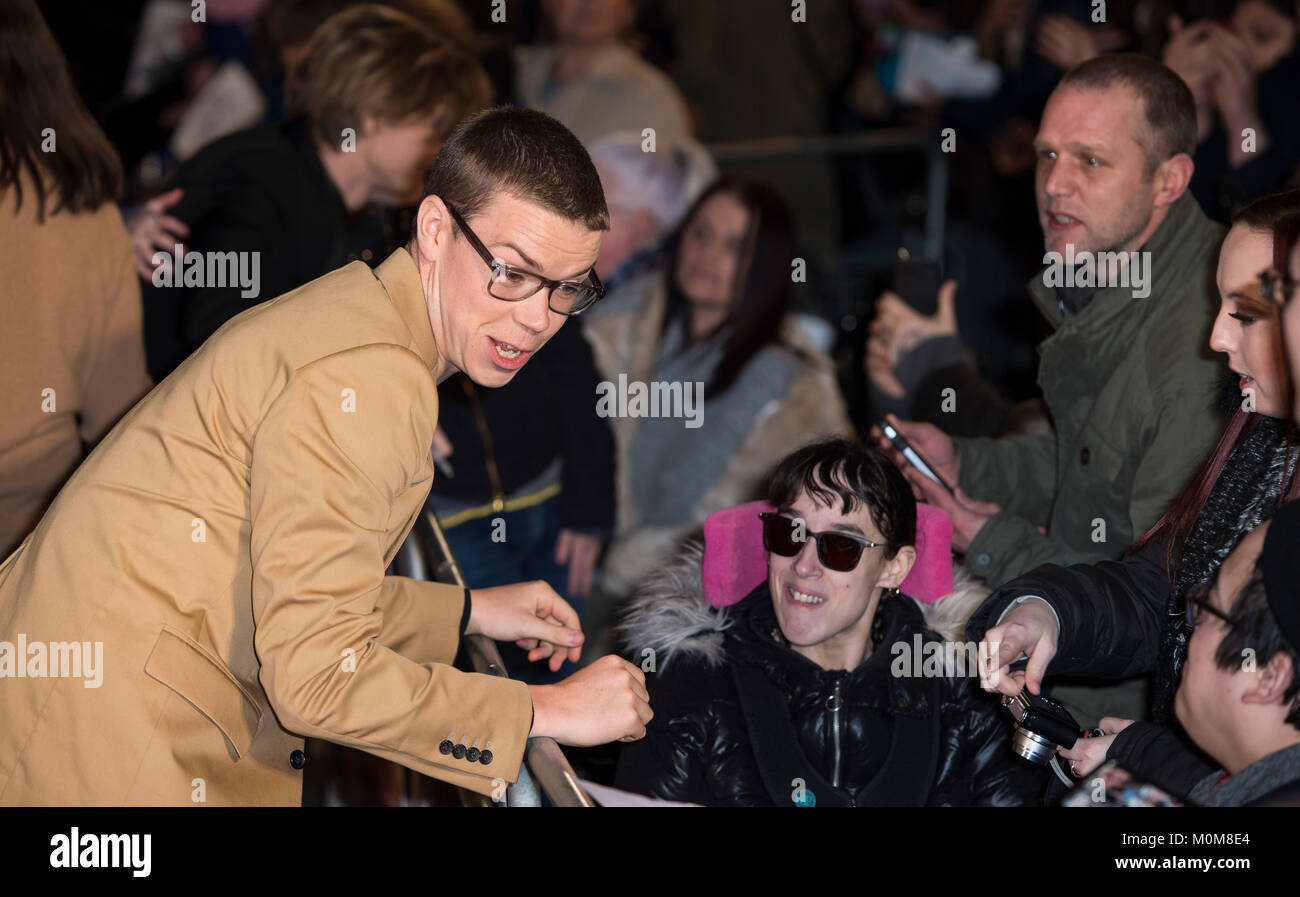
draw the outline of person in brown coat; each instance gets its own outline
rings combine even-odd
[[[0,279],[5,295],[0,304],[0,480],[0,558],[10,553],[33,527],[59,487],[82,460],[84,445],[93,445],[151,385],[145,370],[140,291],[132,264],[131,248],[115,200],[121,189],[122,171],[115,152],[77,95],[64,60],[34,3],[25,1],[8,5],[0,25],[0,81],[5,87],[0,108]]]
[[[642,737],[650,714],[642,672],[617,656],[605,657],[557,685],[541,686],[456,671],[450,665],[462,633],[520,642],[534,659],[577,660],[582,637],[573,610],[542,582],[471,591],[384,574],[431,489],[439,381],[459,370],[482,386],[502,386],[575,313],[601,293],[593,267],[608,217],[595,168],[573,135],[542,113],[498,108],[472,116],[455,129],[432,170],[411,241],[373,272],[359,261],[232,318],[123,420],[69,482],[24,545],[0,566],[0,678],[0,760],[0,804],[295,804],[301,800],[304,735],[352,746],[483,794],[499,794],[517,775],[528,735],[550,735],[565,744],[588,745]]]

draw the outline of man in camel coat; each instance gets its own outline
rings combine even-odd
[[[32,533],[0,566],[0,804],[298,804],[301,800],[304,735],[355,747],[484,794],[515,780],[529,735],[550,735],[567,744],[588,745],[642,737],[650,714],[641,670],[614,656],[604,658],[557,685],[538,686],[457,671],[449,666],[465,633],[519,641],[536,657],[577,659],[582,637],[574,611],[541,582],[472,591],[384,574],[421,510],[434,473],[430,449],[437,422],[437,382],[459,370],[483,386],[503,386],[581,304],[600,294],[592,268],[608,218],[598,178],[581,144],[557,122],[537,112],[498,108],[467,118],[450,138],[432,171],[411,242],[373,271],[356,262],[232,319],[127,415],[76,472]]]

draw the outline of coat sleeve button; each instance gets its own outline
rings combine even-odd
[[[450,754],[453,750],[454,744],[448,739],[444,739],[439,745],[439,752],[444,755]]]
[[[452,755],[456,760],[464,759],[467,750],[463,742],[455,745],[452,751]]]
[[[491,763],[493,758],[493,755],[491,750],[486,749],[481,752],[479,759],[482,764],[487,765]]]
[[[480,750],[476,747],[470,747],[466,752],[466,758],[470,763],[477,762],[481,754]]]
[[[1091,455],[1089,448],[1085,446],[1081,448],[1080,455],[1080,463],[1085,466],[1089,464]]]
[[[289,756],[289,761],[292,768],[296,770],[300,770],[304,768],[306,763],[306,758],[305,753],[301,750],[293,750]]]

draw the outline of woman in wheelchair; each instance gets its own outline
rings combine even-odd
[[[1041,774],[1012,755],[1008,746],[1010,720],[978,685],[975,648],[961,642],[965,620],[987,592],[970,580],[953,581],[950,547],[951,523],[940,510],[918,506],[898,469],[875,450],[838,438],[815,442],[782,459],[772,478],[768,503],[756,502],[719,512],[706,521],[703,542],[687,543],[678,561],[643,584],[624,619],[622,631],[629,658],[646,670],[654,716],[645,739],[624,749],[618,766],[617,787],[666,799],[730,806],[811,806],[1002,805],[1040,802],[1044,784]]]

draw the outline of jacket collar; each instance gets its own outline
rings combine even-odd
[[[1220,771],[1209,776],[1198,783],[1189,796],[1195,802],[1211,806],[1239,806],[1248,804],[1288,785],[1293,785],[1298,781],[1296,771],[1300,766],[1300,744],[1294,744],[1263,757],[1235,774],[1227,777]]]
[[[1170,292],[1169,285],[1184,277],[1187,269],[1196,263],[1189,255],[1200,242],[1192,237],[1208,221],[1190,191],[1186,191],[1173,205],[1164,220],[1139,251],[1150,252],[1151,267],[1148,273],[1150,293],[1147,302],[1158,302]],[[1076,314],[1067,317],[1063,314],[1054,289],[1044,283],[1043,270],[1028,283],[1028,290],[1035,303],[1054,328],[1058,328],[1068,321],[1082,321],[1086,326],[1109,317],[1109,312],[1132,305],[1132,288],[1120,286],[1098,288],[1090,302]]]
[[[929,678],[885,674],[890,665],[891,646],[901,641],[910,645],[913,633],[923,633],[923,638],[933,638],[934,634],[926,630],[921,612],[909,598],[890,599],[891,606],[878,605],[877,612],[886,614],[884,630],[879,645],[852,671],[825,670],[789,646],[778,628],[766,581],[736,606],[738,614],[749,618],[730,632],[736,660],[752,662],[764,667],[773,678],[792,688],[819,690],[831,688],[836,681],[843,681],[861,703],[876,704],[877,711],[899,717],[928,717],[940,709],[933,703]],[[887,682],[887,691],[874,687],[882,678]]]
[[[397,249],[372,272],[380,281],[411,335],[409,346],[416,353],[436,377],[438,353],[432,330],[423,287],[416,262],[403,246]]]

